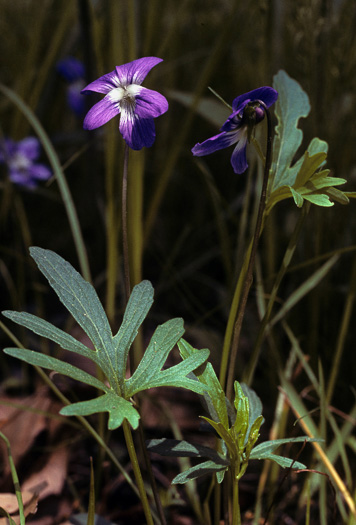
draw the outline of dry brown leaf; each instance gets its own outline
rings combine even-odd
[[[18,514],[19,509],[16,495],[11,493],[0,494],[0,506],[9,514],[16,524],[20,524],[20,517]],[[24,514],[26,518],[30,514],[34,514],[37,509],[38,495],[32,492],[28,491],[21,491],[24,508]],[[0,525],[8,525],[8,518],[0,518]]]
[[[50,405],[51,401],[48,396],[46,388],[41,388],[34,394],[25,398],[0,398],[0,428],[9,440],[12,454],[15,464],[17,464],[20,458],[26,454],[31,447],[35,439],[46,427],[46,419],[45,415],[31,411],[34,409],[42,411],[47,411]],[[0,443],[0,449],[3,457],[7,457],[7,451],[4,443]],[[10,472],[8,461],[4,459],[4,477]],[[9,405],[19,405],[24,408]]]
[[[46,485],[39,494],[39,499],[42,500],[50,495],[56,495],[61,494],[67,473],[67,469],[69,454],[68,448],[63,447],[57,449],[50,455],[49,459],[45,465],[40,471],[33,474],[22,484],[23,489],[34,492],[39,485],[46,483]]]

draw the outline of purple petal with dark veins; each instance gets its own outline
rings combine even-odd
[[[115,68],[117,77],[119,80],[120,85],[125,86],[129,84],[136,84],[140,85],[143,81],[149,72],[154,66],[163,61],[162,59],[155,57],[144,57],[133,61],[129,63],[124,64]]]
[[[246,155],[247,137],[247,131],[241,138],[234,149],[231,158],[231,164],[235,173],[242,174],[248,167]]]
[[[98,79],[92,82],[82,89],[81,93],[84,94],[91,91],[106,94],[116,87],[118,87],[120,84],[119,80],[117,76],[116,71],[113,71],[104,75]]]
[[[83,124],[84,129],[92,130],[97,128],[103,125],[120,113],[120,108],[119,104],[114,104],[110,99],[109,95],[105,97],[91,108],[85,117]]]
[[[236,131],[241,125],[242,121],[242,119],[239,115],[240,110],[231,114],[225,122],[221,128],[221,131],[228,132],[232,131]]]
[[[139,150],[145,147],[150,147],[153,145],[155,138],[155,130],[153,118],[140,118],[131,107],[127,108],[123,108],[121,113],[119,129],[128,146],[134,150]]]
[[[206,140],[202,143],[196,144],[191,150],[194,156],[201,156],[208,155],[222,149],[227,147],[235,143],[239,140],[240,130],[228,133],[223,132]]]
[[[239,111],[245,106],[247,102],[252,101],[261,100],[265,103],[268,108],[277,100],[278,96],[278,92],[272,88],[265,86],[251,91],[239,96],[239,97],[235,98],[232,104],[233,111]]]
[[[166,98],[162,95],[156,91],[141,87],[139,93],[136,97],[136,105],[135,112],[138,117],[143,118],[151,118],[160,116],[168,110],[168,102]]]

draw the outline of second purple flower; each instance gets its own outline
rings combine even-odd
[[[168,103],[165,97],[156,91],[145,88],[141,84],[150,70],[163,60],[156,57],[145,57],[117,67],[111,72],[92,82],[82,90],[82,94],[91,91],[105,94],[105,97],[91,108],[84,119],[84,129],[92,130],[103,125],[120,113],[120,119],[119,130],[130,149],[139,150],[145,147],[150,147],[154,143],[155,135],[154,118],[160,116],[168,110]]]
[[[264,116],[264,110],[258,102],[262,101],[268,109],[278,98],[278,93],[272,87],[261,87],[235,98],[232,104],[233,112],[221,128],[222,132],[206,140],[202,143],[198,143],[192,149],[193,156],[202,156],[207,155],[231,145],[236,144],[231,157],[231,163],[235,173],[240,174],[244,172],[248,167],[246,155],[246,150],[247,144],[254,126],[263,120]]]

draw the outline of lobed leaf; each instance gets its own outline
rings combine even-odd
[[[52,251],[36,247],[30,247],[30,253],[40,270],[44,275],[62,302],[89,337],[98,353],[98,359],[101,367],[105,373],[111,385],[119,388],[114,366],[115,360],[115,349],[112,338],[111,329],[106,314],[94,288],[89,282],[85,281],[79,273],[66,261],[61,257]]]
[[[52,370],[56,372],[104,391],[108,391],[109,389],[105,384],[95,377],[80,369],[68,363],[44,354],[27,349],[11,348],[5,348],[4,352],[9,355],[17,358],[29,364]]]
[[[96,352],[89,348],[73,337],[65,332],[46,321],[34,315],[25,312],[3,311],[2,314],[14,322],[31,330],[38,335],[49,339],[57,344],[66,350],[71,351],[88,358],[97,363],[98,363]]]
[[[197,465],[196,465],[185,471],[179,474],[172,480],[172,484],[183,484],[191,480],[193,480],[199,477],[227,470],[228,467],[217,464],[210,460]]]
[[[310,111],[310,106],[308,97],[299,84],[289,76],[285,71],[281,70],[273,77],[273,87],[277,90],[279,95],[275,107],[275,111],[278,121],[276,128],[276,134],[273,145],[271,192],[277,188],[284,185],[292,185],[290,182],[290,175],[288,170],[302,141],[303,135],[302,131],[297,127],[300,118],[307,117]]]
[[[186,388],[202,394],[206,387],[198,382],[186,376],[206,361],[209,355],[209,350],[203,350],[184,361],[165,370],[161,370],[167,358],[168,354],[184,333],[183,320],[178,318],[170,320],[158,327],[154,333],[142,359],[131,378],[125,382],[125,396],[130,397],[140,391],[150,388],[162,386],[173,386]]]
[[[250,459],[264,459],[265,455],[271,454],[280,446],[284,444],[298,443],[303,442],[321,442],[324,440],[317,438],[310,438],[306,436],[300,436],[293,438],[286,438],[268,441],[262,443],[256,446],[251,452]]]
[[[240,386],[244,394],[248,399],[249,403],[249,422],[248,429],[246,435],[248,439],[249,435],[252,427],[257,419],[261,417],[263,408],[262,403],[259,397],[254,390],[250,388],[247,384],[241,382]],[[264,421],[263,417],[261,425]]]
[[[154,292],[152,285],[149,281],[145,280],[134,287],[132,291],[126,307],[122,323],[119,330],[113,339],[115,355],[115,369],[119,378],[123,381],[125,377],[128,353],[141,325],[146,317],[152,305]],[[123,391],[123,382],[120,386]]]
[[[111,430],[118,428],[126,418],[135,430],[138,426],[140,416],[136,409],[132,405],[130,401],[126,400],[118,395],[114,391],[110,391],[105,394],[92,400],[84,401],[68,405],[61,409],[60,414],[67,416],[84,416],[102,412],[109,412],[109,417],[108,428]]]
[[[229,427],[228,414],[227,410],[225,394],[222,388],[211,363],[208,362],[201,370],[196,371],[195,375],[199,382],[208,387],[203,394],[209,414],[214,421],[219,422],[219,421],[227,428]],[[201,351],[192,347],[188,342],[181,338],[178,342],[178,346],[182,359],[185,360]]]
[[[161,438],[159,439],[152,439],[147,442],[147,448],[149,451],[157,453],[163,456],[178,457],[208,457],[216,463],[222,465],[228,466],[229,464],[228,460],[223,455],[208,447],[182,440]]]
[[[283,468],[304,469],[308,468],[304,464],[289,458],[284,457],[273,454],[268,454],[264,455],[261,455],[263,456],[256,458],[252,458],[250,455],[250,459],[270,460],[273,461]]]

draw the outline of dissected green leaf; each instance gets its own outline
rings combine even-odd
[[[108,428],[111,430],[118,428],[126,418],[131,425],[135,430],[138,426],[140,416],[136,409],[132,405],[130,401],[124,399],[113,392],[110,391],[105,394],[97,398],[86,401],[75,403],[67,406],[61,409],[60,414],[67,416],[84,416],[102,412],[109,412],[109,417]]]
[[[269,460],[276,462],[277,464],[283,468],[304,469],[308,468],[304,464],[289,458],[273,454],[267,454],[257,458],[251,458],[251,456],[250,455],[250,459],[254,459]]]
[[[227,466],[229,463],[223,455],[208,447],[182,440],[161,438],[159,439],[152,439],[147,442],[147,448],[149,451],[157,453],[163,456],[180,457],[205,457],[209,458],[218,464]]]
[[[126,307],[122,323],[119,330],[113,339],[115,351],[115,369],[119,378],[124,379],[126,370],[128,353],[141,325],[146,317],[152,305],[154,292],[152,285],[149,281],[145,280],[135,286],[132,291]],[[123,383],[120,386],[123,391]]]
[[[234,424],[232,427],[239,450],[242,450],[244,446],[247,441],[247,431],[249,424],[249,402],[247,396],[245,396],[241,387],[238,381],[235,381],[234,386],[235,393],[234,404],[236,411],[236,419]]]
[[[280,446],[284,444],[288,444],[304,442],[321,442],[324,440],[317,438],[310,438],[306,436],[300,436],[293,438],[286,438],[268,441],[261,443],[254,448],[251,453],[250,459],[264,459],[265,455],[271,454]]]
[[[271,172],[266,203],[266,216],[278,201],[293,197],[296,206],[301,207],[305,200],[319,206],[328,207],[333,205],[332,199],[334,195],[336,200],[344,205],[349,201],[344,192],[329,190],[336,185],[343,184],[346,180],[328,176],[329,170],[320,171],[321,166],[325,165],[328,147],[327,143],[315,137],[309,145],[306,152],[295,163],[294,160],[302,141],[303,133],[298,127],[299,118],[308,116],[310,109],[308,97],[299,84],[288,76],[284,71],[280,71],[274,78],[274,88],[278,91],[279,95],[275,108],[278,124],[276,128],[276,134],[273,145],[273,155]]]
[[[257,419],[262,416],[262,412],[263,408],[262,403],[260,399],[254,390],[250,388],[247,384],[241,383],[240,385],[244,395],[248,398],[249,402],[249,426],[247,432],[247,436],[249,435],[252,427]],[[264,421],[262,418],[262,422]]]
[[[9,355],[17,358],[29,364],[52,370],[56,372],[104,391],[109,391],[109,388],[105,384],[95,377],[80,369],[68,363],[44,354],[27,349],[11,348],[5,348],[4,352]]]
[[[112,386],[118,388],[117,377],[114,366],[115,360],[115,349],[112,338],[111,329],[106,314],[94,288],[89,282],[85,281],[79,273],[66,261],[61,257],[52,251],[36,247],[31,247],[30,252],[37,265],[57,294],[60,300],[73,316],[89,337],[98,353],[98,358],[100,361],[100,365]]]
[[[225,394],[222,388],[211,363],[208,363],[194,374],[197,378],[199,382],[207,386],[209,388],[203,393],[209,414],[214,421],[218,422],[220,421],[227,429],[229,425]],[[178,342],[178,346],[182,359],[185,360],[201,351],[192,347],[188,342],[181,338]]]
[[[271,186],[270,191],[272,192],[277,188],[284,185],[288,186],[293,184],[290,183],[288,170],[302,141],[303,135],[302,131],[297,127],[300,118],[307,117],[310,111],[310,106],[308,97],[299,84],[289,76],[285,71],[281,70],[273,77],[273,87],[277,90],[279,95],[275,107],[275,113],[278,120],[278,124],[276,128],[276,133],[273,144],[272,172]]]
[[[197,465],[196,465],[185,471],[179,474],[172,480],[172,484],[183,484],[189,481],[197,478],[203,476],[227,470],[228,467],[217,464],[210,460]]]
[[[183,319],[173,319],[158,327],[154,333],[142,359],[131,378],[125,382],[125,393],[126,397],[130,397],[140,391],[150,388],[161,386],[170,386],[183,387],[202,394],[207,387],[186,376],[206,361],[209,355],[209,350],[202,350],[191,356],[186,360],[165,370],[161,370],[167,358],[168,354],[184,333],[183,323]]]
[[[90,349],[70,335],[37,316],[25,312],[3,311],[2,314],[14,322],[31,330],[38,335],[49,339],[61,346],[61,348],[71,351],[88,358],[97,363],[98,363],[96,352]]]

